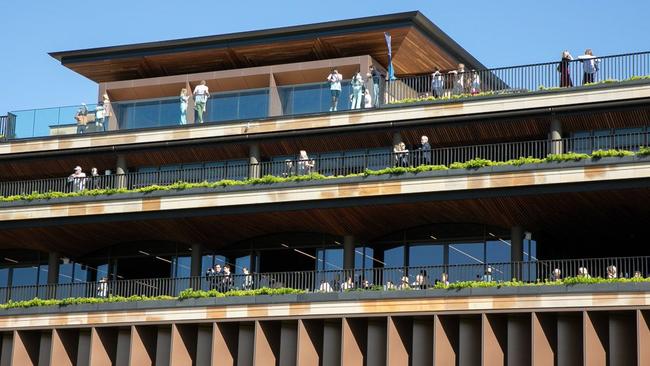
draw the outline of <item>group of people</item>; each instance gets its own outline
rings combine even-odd
[[[596,75],[600,68],[600,64],[601,60],[594,56],[592,49],[586,49],[583,55],[579,56],[578,59],[582,64],[583,70],[583,77],[582,84],[584,85],[596,82]],[[574,85],[571,78],[570,65],[573,58],[567,49],[562,52],[561,60],[556,70],[560,73],[560,87],[573,87]]]
[[[608,265],[606,268],[606,272],[605,279],[614,279],[619,278],[619,274],[616,265]],[[576,277],[581,278],[592,278],[587,268],[583,266],[580,266],[577,271]],[[555,268],[551,274],[551,281],[560,281],[562,278],[562,272],[559,268]],[[633,272],[632,278],[639,279],[644,277],[641,272],[637,270]],[[630,274],[624,274],[624,277],[628,276]]]
[[[350,102],[350,109],[372,108],[379,106],[380,94],[380,88],[381,82],[386,77],[381,72],[371,65],[364,78],[359,69],[352,77],[350,83],[351,87]],[[337,69],[333,69],[326,79],[329,84],[331,99],[330,112],[338,110],[339,99],[341,94],[343,77]]]
[[[89,111],[87,105],[83,102],[74,117],[77,125],[77,134],[82,134],[87,132],[88,122],[94,121],[96,131],[106,131],[109,119],[112,115],[112,109],[110,99],[107,93],[103,93],[103,100],[97,103],[94,111]]]
[[[90,176],[87,176],[82,170],[82,166],[75,166],[73,173],[68,176],[67,181],[71,191],[75,192],[79,192],[88,189],[97,189],[101,188],[99,180],[100,180],[97,168],[93,167],[91,170]]]
[[[463,63],[459,63],[457,69],[449,71],[446,75],[437,67],[431,75],[431,96],[438,98],[445,96],[445,89],[448,84],[446,81],[451,79],[451,93],[456,95],[461,94],[468,94],[475,95],[481,92],[481,82],[479,73],[473,69],[468,72]]]
[[[207,103],[210,96],[209,88],[205,80],[201,80],[199,84],[193,89],[192,96],[194,100],[194,109],[196,112],[197,122],[201,124],[205,121],[203,119],[204,115],[207,110]],[[182,88],[179,96],[180,104],[180,124],[183,125],[187,124],[187,110],[190,98],[190,96],[186,88]]]
[[[226,292],[232,290],[235,286],[234,274],[231,270],[230,264],[226,264],[222,266],[220,264],[216,264],[205,272],[205,276],[209,283],[211,288],[221,292]],[[251,274],[247,267],[242,267],[243,281],[240,287],[244,290],[249,290],[253,288],[253,279]]]
[[[432,161],[432,150],[427,136],[421,136],[420,145],[412,152],[408,150],[405,143],[401,141],[393,146],[394,165],[397,167],[406,167],[416,165],[431,165]]]

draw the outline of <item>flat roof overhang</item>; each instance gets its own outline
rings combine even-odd
[[[304,25],[210,36],[49,53],[66,67],[96,82],[107,82],[251,67],[364,55],[370,55],[386,68],[388,63],[384,32],[392,35],[393,63],[396,74],[403,75],[429,72],[437,67],[444,69],[454,68],[461,61],[471,68],[485,68],[482,64],[418,11]]]
[[[433,223],[474,223],[503,228],[520,225],[534,232],[542,231],[551,238],[584,231],[607,233],[635,226],[637,232],[647,226],[646,210],[650,202],[650,166],[647,159],[633,163],[630,158],[626,164],[617,164],[607,161],[580,166],[584,163],[565,163],[564,168],[553,166],[540,170],[522,168],[517,172],[462,174],[446,177],[414,177],[403,179],[376,177],[365,183],[329,184],[294,184],[295,188],[287,187],[251,188],[246,191],[232,190],[228,193],[184,192],[164,192],[158,196],[136,197],[86,198],[77,202],[63,200],[1,207],[0,212],[3,220],[0,224],[0,249],[22,248],[46,251],[55,248],[66,255],[77,256],[120,243],[157,240],[185,243],[200,242],[214,248],[224,248],[251,238],[287,232],[319,232],[334,235],[353,235],[362,242],[372,241],[399,230]]]

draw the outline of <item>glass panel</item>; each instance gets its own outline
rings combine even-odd
[[[591,143],[591,138],[590,140],[591,133],[588,131],[581,131],[572,133],[573,142],[573,146],[570,147],[569,150],[574,152],[579,153],[591,154],[592,150]]]
[[[388,249],[384,251],[384,260],[386,268],[390,268],[403,267],[404,265],[404,252],[405,246],[400,246],[394,248]]]
[[[255,91],[241,92],[239,99],[239,119],[250,119],[263,118],[268,116],[269,102],[268,89]]]
[[[606,150],[611,148],[611,130],[607,129],[605,130],[598,130],[593,132],[594,138],[594,143],[593,150]]]
[[[175,258],[175,278],[183,278],[190,277],[191,271],[191,256],[183,256]]]
[[[466,244],[449,244],[449,282],[476,280],[480,280],[482,277],[484,269],[484,243],[470,243]]]
[[[0,287],[6,287],[8,286],[9,274],[9,269],[7,268],[0,268]]]
[[[59,274],[58,283],[61,284],[71,283],[73,280],[73,276],[74,264],[72,263],[63,263],[65,264],[60,264],[59,269]]]
[[[444,259],[444,245],[422,244],[424,245],[414,245],[409,247],[409,267],[428,267],[435,266],[435,268],[429,268],[417,270],[410,272],[409,275],[410,282],[419,285],[428,285],[433,284],[436,280],[440,279],[443,271]],[[418,274],[422,274],[422,282],[418,282]]]
[[[12,277],[12,287],[22,286],[35,285],[37,282],[37,268],[32,266],[27,267],[14,267]]]
[[[642,132],[643,132],[643,127],[638,127],[636,128],[623,128],[615,130],[615,134],[620,136],[616,136],[615,143],[615,148],[627,150],[634,151],[638,150],[640,146],[644,144]]]
[[[73,282],[85,282],[90,281],[88,267],[84,265],[75,262],[74,267]]]
[[[507,263],[511,262],[511,245],[509,241],[500,241],[486,241],[486,261],[488,264],[501,263]],[[495,279],[509,280],[513,277],[510,265],[495,265],[493,269]]]

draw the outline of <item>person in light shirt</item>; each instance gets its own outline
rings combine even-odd
[[[331,98],[331,104],[330,111],[337,111],[338,103],[339,98],[341,93],[341,86],[342,76],[336,68],[328,75],[327,80],[330,84]]]
[[[195,103],[195,110],[197,111],[198,123],[203,123],[203,115],[206,110],[207,101],[210,96],[208,87],[205,80],[202,80],[199,85],[196,86],[193,92]]]

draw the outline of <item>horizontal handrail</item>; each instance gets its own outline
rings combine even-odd
[[[102,175],[83,177],[75,176],[30,180],[0,182],[0,194],[4,197],[37,193],[60,192],[78,192],[91,189],[108,189],[115,188],[134,189],[157,185],[169,185],[177,182],[194,183],[223,181],[227,179],[240,180],[263,176],[290,177],[316,173],[328,176],[343,176],[362,173],[368,170],[380,170],[386,168],[399,166],[404,167],[426,165],[436,165],[449,166],[456,162],[464,162],[478,158],[501,162],[523,157],[544,158],[550,154],[571,152],[590,153],[595,150],[618,149],[636,151],[641,147],[650,145],[650,132],[642,132],[627,134],[614,134],[606,136],[575,137],[556,140],[537,140],[437,148],[424,150],[420,148],[383,153],[369,154],[349,154],[337,156],[324,155],[316,158],[299,159],[295,158],[251,164],[232,164],[199,168],[145,172],[136,172],[117,175]]]
[[[650,77],[650,51],[640,52],[603,56],[599,56],[592,60],[576,59],[565,62],[560,61],[471,70],[441,70],[440,75],[432,75],[433,70],[427,74],[406,76],[387,81],[383,78],[372,79],[363,74],[363,86],[368,89],[371,100],[371,108],[381,108],[389,104],[427,98],[436,98],[443,102],[452,102],[459,98],[469,98],[473,95],[496,94],[530,93],[543,89],[568,88],[601,82],[622,81],[635,77]],[[158,117],[141,120],[130,114],[121,121],[119,114],[120,105],[144,101],[115,101],[112,106],[111,116],[102,114],[100,123],[95,122],[95,111],[92,105],[87,106],[91,119],[76,127],[75,116],[79,106],[70,106],[14,111],[17,117],[11,134],[5,134],[7,139],[36,137],[52,135],[83,133],[105,133],[106,128],[125,130],[132,129],[173,128],[182,123],[180,99],[176,97],[167,97],[147,101],[163,103],[157,107],[148,106],[147,116],[158,113]],[[237,90],[225,94],[265,90],[258,98],[242,100],[235,109],[209,108],[215,113],[223,111],[223,115],[204,115],[206,123],[226,123],[244,120],[259,120],[280,116],[299,116],[325,113],[329,108],[329,86],[325,83],[312,83],[269,88]],[[284,90],[318,86],[320,95],[310,94],[310,102],[319,104],[304,106],[303,102],[293,105],[293,96],[280,99],[280,104],[271,106],[272,100]],[[354,109],[351,98],[355,95],[354,88],[350,87],[352,75],[344,75],[343,91],[336,106],[339,111]],[[359,87],[356,100],[362,100],[354,106],[364,108],[366,103]],[[213,100],[219,98],[220,93],[213,93]],[[105,121],[105,117],[113,122]]]
[[[207,272],[204,276],[180,278],[155,278],[108,280],[60,284],[7,287],[0,288],[0,302],[28,300],[33,298],[58,299],[74,297],[97,298],[112,296],[177,296],[185,289],[227,291],[236,289],[249,290],[264,288],[290,288],[313,292],[333,292],[359,289],[374,290],[426,289],[440,283],[444,284],[465,281],[494,281],[499,282],[515,280],[526,282],[554,281],[569,277],[627,278],[638,277],[646,277],[650,272],[650,257],[646,256],[628,257],[535,260],[515,262],[460,264],[442,264],[425,266],[299,271],[235,274],[222,272],[217,274]]]

